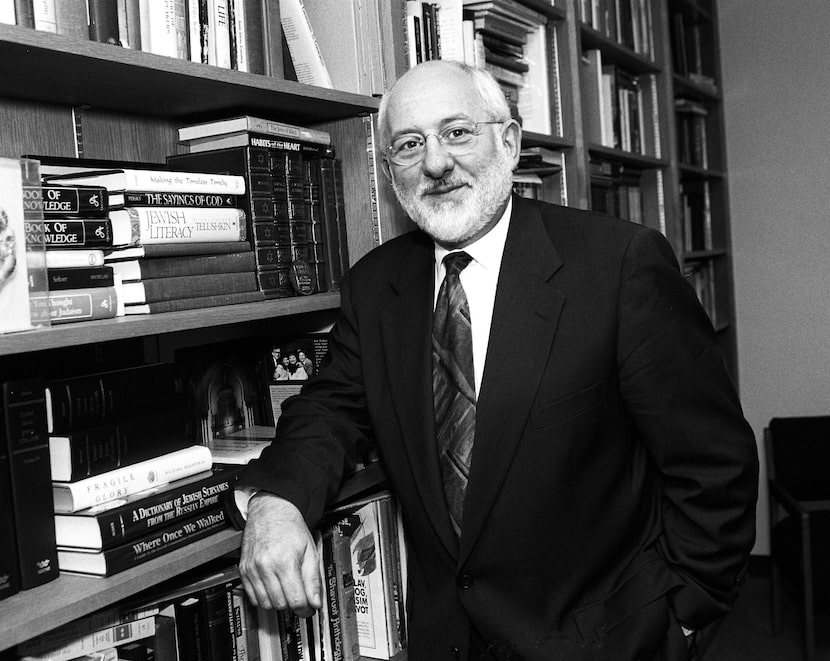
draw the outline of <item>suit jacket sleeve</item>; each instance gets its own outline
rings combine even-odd
[[[356,319],[351,306],[349,279],[345,278],[341,285],[341,310],[330,339],[328,355],[319,373],[304,384],[301,394],[285,401],[278,421],[275,439],[240,475],[238,486],[271,492],[290,501],[300,509],[311,529],[321,521],[327,503],[333,500],[345,476],[352,472],[356,463],[372,445],[370,424],[366,408]]]
[[[738,592],[742,574],[754,541],[758,467],[755,437],[742,414],[737,395],[727,374],[711,323],[697,300],[692,288],[680,277],[671,247],[657,233],[637,232],[631,240],[623,264],[619,310],[618,368],[622,396],[661,476],[663,531],[660,547],[664,559],[686,584],[672,596],[675,614],[684,625],[699,629],[729,609]]]

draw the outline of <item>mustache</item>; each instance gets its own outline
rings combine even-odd
[[[439,194],[453,189],[471,185],[471,183],[464,179],[459,177],[443,177],[443,178],[429,181],[421,185],[418,192],[420,196]]]

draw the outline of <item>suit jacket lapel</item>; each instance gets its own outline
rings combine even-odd
[[[382,330],[383,346],[395,410],[399,421],[404,451],[421,499],[435,529],[448,550],[454,557],[457,553],[458,541],[451,526],[444,496],[434,430],[432,390],[431,336],[434,278],[434,250],[432,242],[425,236],[417,243],[403,261],[396,275],[390,282],[397,295],[382,314]]]
[[[465,505],[459,562],[463,562],[474,543],[500,489],[521,436],[553,339],[564,298],[551,282],[554,273],[562,265],[536,207],[514,197],[514,209],[501,266],[491,327],[485,370],[476,411],[476,439]]]

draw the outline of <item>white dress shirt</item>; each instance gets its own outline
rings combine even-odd
[[[462,250],[473,258],[466,268],[460,273],[460,279],[468,300],[471,319],[474,369],[476,395],[478,395],[483,377],[498,278],[512,210],[512,198],[498,223],[485,235]],[[433,306],[437,301],[438,293],[445,274],[443,259],[448,253],[457,251],[446,249],[436,244],[434,269],[435,285]]]

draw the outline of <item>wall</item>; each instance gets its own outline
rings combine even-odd
[[[743,406],[761,444],[763,427],[773,416],[830,414],[830,189],[830,3],[823,0],[719,0],[721,46],[734,257],[740,385]],[[759,505],[759,533],[755,554],[769,554],[766,489],[762,489]],[[767,479],[762,456],[762,484]]]

